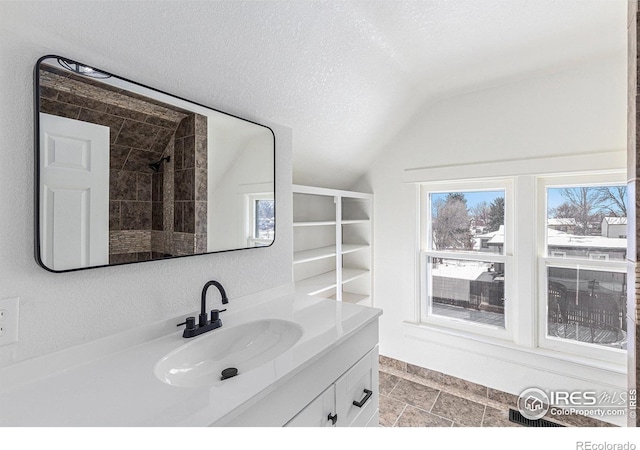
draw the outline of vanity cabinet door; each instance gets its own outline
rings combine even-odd
[[[359,427],[372,426],[371,420],[377,414],[379,401],[378,384],[378,353],[376,347],[353,366],[335,382],[336,394],[336,408],[338,416],[337,426],[344,427]]]
[[[335,416],[335,385],[332,385],[321,394],[301,411],[284,426],[289,427],[329,427],[333,426],[333,421],[329,418]]]

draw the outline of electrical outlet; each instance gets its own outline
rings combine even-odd
[[[19,298],[9,298],[0,300],[0,346],[17,342],[18,338]]]

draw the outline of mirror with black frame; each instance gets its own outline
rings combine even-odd
[[[275,239],[275,138],[271,128],[197,104],[60,56],[46,56],[37,61],[35,73],[36,183],[36,260],[45,269],[56,272],[217,252],[269,246]]]

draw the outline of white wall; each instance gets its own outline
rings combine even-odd
[[[132,3],[112,6],[90,2],[71,3],[47,2],[4,2],[0,7],[0,80],[0,137],[0,298],[20,296],[19,342],[0,347],[0,367],[25,359],[45,354],[151,322],[178,316],[199,309],[200,291],[206,281],[213,278],[223,283],[231,299],[258,291],[291,283],[292,237],[291,198],[292,130],[255,115],[247,104],[241,105],[231,96],[207,82],[206,74],[226,70],[220,62],[207,59],[207,47],[215,44],[208,39],[199,40],[197,35],[183,35],[179,40],[171,31],[172,19],[159,4],[155,20],[148,20],[149,5]],[[276,135],[277,238],[273,247],[59,274],[49,273],[37,266],[34,259],[33,92],[33,70],[36,59],[46,54],[57,54],[81,61],[194,101],[272,127]],[[190,55],[191,66],[175,64],[172,57]],[[251,90],[251,85],[244,85],[243,91]],[[201,78],[194,83],[192,76]]]
[[[240,139],[232,133],[227,140],[221,137],[222,133],[210,128],[209,135],[210,148],[209,153],[209,163],[213,170],[209,172],[208,211],[209,225],[207,238],[209,248],[223,248],[231,242],[238,247],[247,247],[250,234],[248,194],[268,193],[273,191],[273,165],[271,161],[271,147],[265,145],[274,139],[268,129],[262,129],[257,136]],[[222,152],[233,154],[233,159],[224,164],[223,170],[217,170],[217,156]]]
[[[364,177],[353,187],[374,192],[374,290],[375,306],[385,309],[381,318],[380,353],[398,359],[517,394],[528,386],[548,386],[554,388],[584,388],[595,383],[604,388],[625,387],[625,374],[597,370],[589,371],[579,365],[550,363],[548,359],[521,352],[426,331],[403,323],[414,315],[416,298],[416,266],[418,218],[416,185],[402,183],[404,169],[615,150],[626,151],[626,55],[616,55],[559,72],[519,79],[511,83],[447,99],[425,107],[387,147]]]

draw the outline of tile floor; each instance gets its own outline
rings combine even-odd
[[[385,427],[455,427],[459,426],[478,427],[517,427],[521,426],[508,420],[509,407],[516,404],[517,397],[512,395],[440,373],[381,356],[379,376],[379,425]],[[611,426],[604,422],[578,416],[561,421],[555,420],[566,426]]]
[[[463,426],[479,427],[496,426],[502,427],[509,426],[519,426],[508,421],[508,407],[497,402],[479,401],[480,399],[472,394],[465,395],[459,392],[453,393],[434,386],[418,377],[402,377],[397,374],[390,373],[380,370],[380,395],[379,399],[380,417],[380,426],[389,427],[440,427]]]

